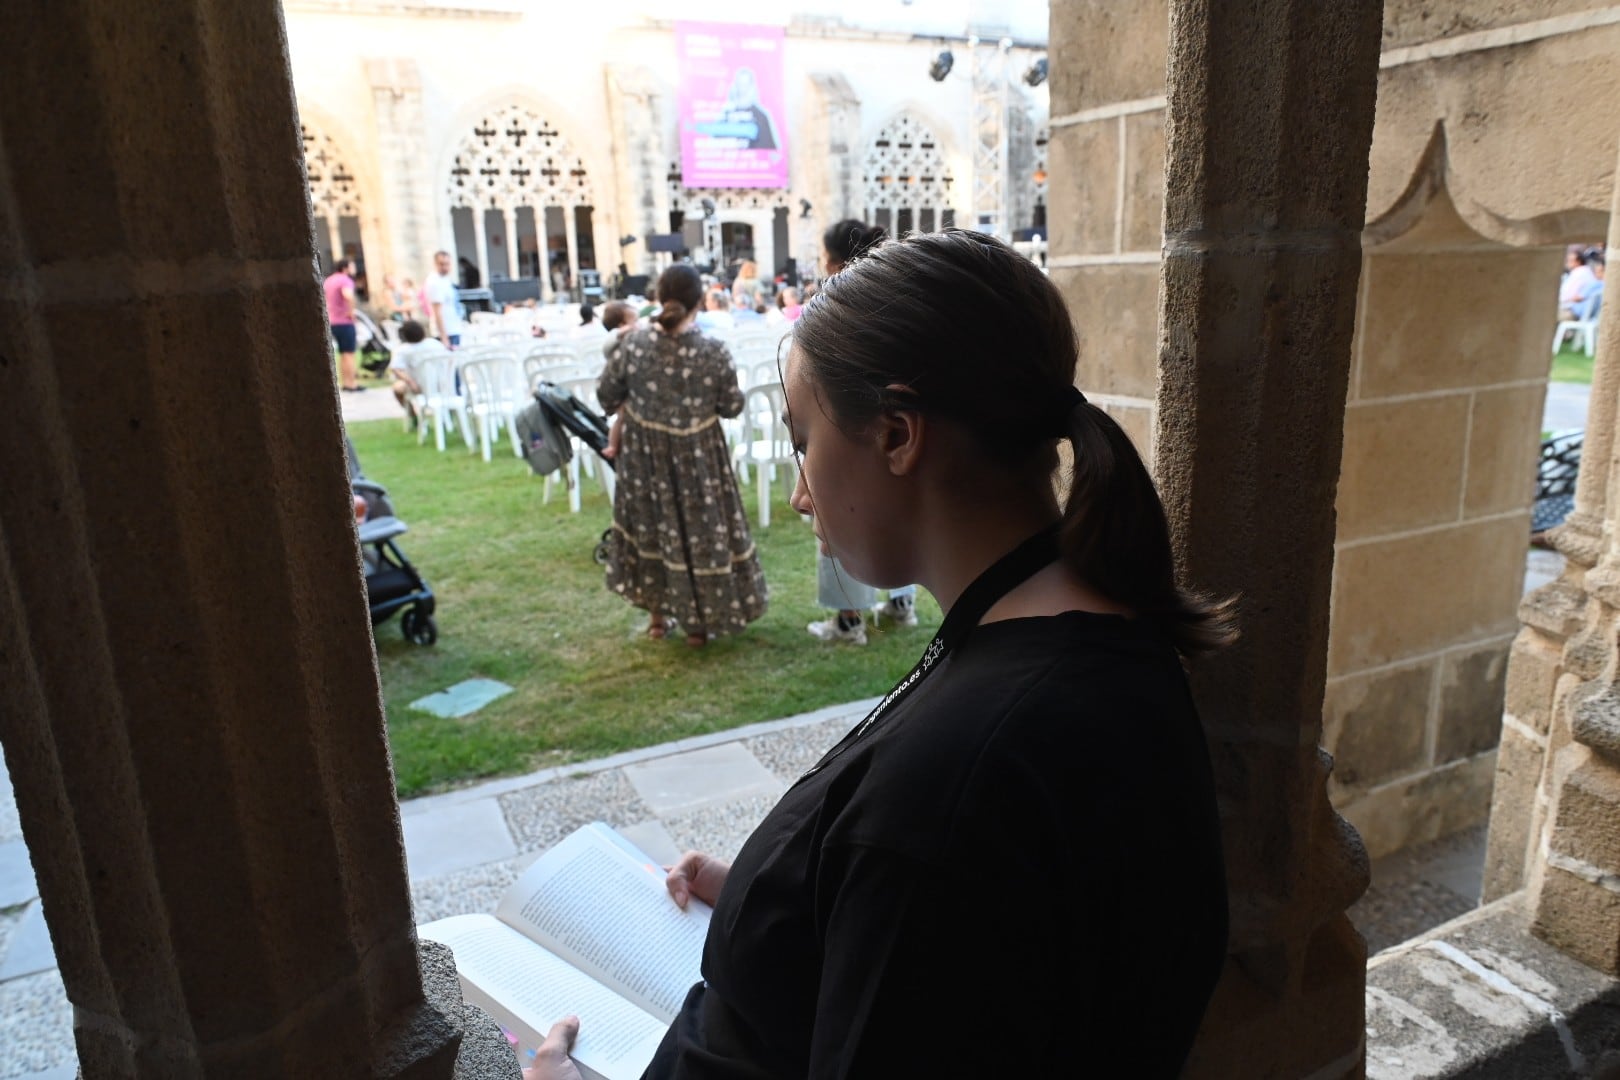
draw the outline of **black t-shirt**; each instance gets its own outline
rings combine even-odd
[[[1075,613],[982,624],[862,737],[790,789],[743,846],[717,902],[703,958],[704,982],[693,988],[647,1072],[648,1077],[1042,1076],[1173,1077],[1179,1072],[1224,961],[1227,924],[1225,883],[1209,757],[1178,657],[1155,629],[1124,617]]]

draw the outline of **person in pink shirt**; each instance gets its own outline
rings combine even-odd
[[[341,389],[345,392],[359,392],[366,389],[358,384],[355,359],[356,345],[356,331],[354,319],[355,285],[352,275],[354,264],[351,259],[341,258],[334,265],[332,274],[325,279],[323,288],[331,333],[337,345],[340,365]]]

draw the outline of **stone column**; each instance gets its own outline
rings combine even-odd
[[[185,0],[135,7],[112,0],[0,6],[0,38],[30,43],[0,66],[0,386],[9,414],[0,431],[0,735],[64,982],[85,1077],[452,1076],[465,1016],[441,949],[426,980],[419,960],[313,251],[313,235],[280,6],[273,0]]]
[[[1243,637],[1236,646],[1193,668],[1193,688],[1209,734],[1223,812],[1232,912],[1231,957],[1188,1067],[1192,1077],[1338,1077],[1362,1075],[1366,946],[1344,913],[1369,880],[1366,855],[1353,831],[1331,811],[1324,785],[1330,762],[1320,750],[1337,480],[1354,321],[1381,31],[1380,0],[1259,0],[1177,0],[1170,11],[1164,259],[1162,272],[1157,469],[1185,579],[1222,596],[1240,597]]]
[[[432,254],[438,247],[453,247],[448,233],[443,244],[438,243],[433,193],[436,181],[428,151],[420,74],[415,61],[407,58],[379,58],[364,60],[367,79],[371,87],[377,133],[378,166],[385,202],[383,217],[394,264],[386,270],[420,283],[429,272]]]
[[[665,176],[668,160],[664,151],[663,121],[665,91],[647,69],[610,65],[606,71],[608,104],[613,130],[613,154],[616,173],[622,180],[616,185],[619,202],[616,222],[637,237],[637,246],[627,251],[620,249],[622,258],[634,273],[657,274],[656,259],[645,247],[648,233],[666,233],[669,228],[669,196]],[[617,250],[617,234],[611,247]]]
[[[838,73],[816,72],[810,74],[810,89],[805,110],[806,124],[802,141],[806,197],[813,204],[810,218],[794,218],[795,237],[793,247],[799,258],[820,258],[822,233],[835,222],[848,218],[864,219],[865,210],[861,168],[861,102],[844,76]],[[811,272],[814,263],[801,267],[801,272]]]
[[[574,204],[570,204],[563,207],[565,241],[567,258],[569,289],[577,288],[579,272],[579,245]],[[571,294],[567,299],[573,299]]]
[[[1516,654],[1509,668],[1510,687],[1523,691],[1535,686],[1552,690],[1525,704],[1547,719],[1538,753],[1525,753],[1527,761],[1540,761],[1537,805],[1546,804],[1544,817],[1507,800],[1513,781],[1498,799],[1492,825],[1493,849],[1499,825],[1510,826],[1509,814],[1530,820],[1527,875],[1535,933],[1586,964],[1611,975],[1620,974],[1620,790],[1620,566],[1620,478],[1613,431],[1620,380],[1620,318],[1602,321],[1575,516],[1554,535],[1574,570],[1539,592],[1552,590],[1547,602],[1568,613],[1581,605],[1579,628],[1569,635],[1547,680],[1548,666]],[[1620,243],[1620,187],[1617,183],[1611,209],[1608,243]]]
[[[490,283],[490,263],[487,222],[487,213],[490,208],[480,205],[474,207],[472,212],[475,235],[476,256],[480,275],[480,286],[487,288]],[[452,267],[452,275],[455,280],[460,281],[459,267]]]

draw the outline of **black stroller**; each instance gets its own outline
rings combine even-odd
[[[402,610],[401,627],[406,641],[429,647],[437,642],[437,630],[433,615],[435,608],[435,595],[394,541],[409,529],[396,515],[386,489],[363,476],[352,442],[346,439],[351,485],[355,498],[365,502],[366,516],[356,524],[365,568],[365,577],[372,622],[375,626]]]
[[[601,455],[609,442],[609,426],[606,418],[594,412],[572,394],[550,382],[542,381],[534,390],[534,399],[546,420],[577,438],[595,453],[608,468],[614,468],[614,461]],[[599,565],[607,562],[607,546],[611,533],[611,529],[603,531],[593,553],[593,558]],[[542,467],[531,454],[531,465],[539,472]]]
[[[376,374],[386,370],[391,360],[391,351],[387,336],[379,324],[365,312],[357,308],[353,313],[357,331],[357,339],[360,367],[369,373]]]

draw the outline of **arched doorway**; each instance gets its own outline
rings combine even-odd
[[[356,293],[364,300],[368,295],[365,258],[361,227],[361,197],[355,175],[345,165],[335,140],[327,133],[305,121],[301,126],[309,194],[315,228],[315,241],[321,273],[327,274],[338,257],[349,257],[356,262]]]
[[[953,179],[938,141],[931,129],[911,112],[902,112],[882,127],[869,144],[864,163],[866,221],[883,227],[895,236],[912,231],[932,232],[955,224],[950,192]]]
[[[464,285],[471,281],[470,267],[483,286],[504,282],[532,284],[531,295],[549,300],[567,296],[575,288],[581,269],[596,269],[593,216],[595,199],[588,171],[565,136],[547,119],[527,106],[512,104],[484,115],[462,139],[452,162],[447,190],[457,259]],[[510,287],[511,299],[528,290],[516,285]]]
[[[789,210],[793,199],[788,189],[760,188],[687,188],[678,162],[672,162],[668,174],[672,218],[680,217],[679,224],[672,220],[672,229],[685,233],[687,245],[697,266],[723,272],[745,259],[756,262],[761,278],[768,280],[793,268]],[[713,217],[706,218],[705,199],[714,205]]]

